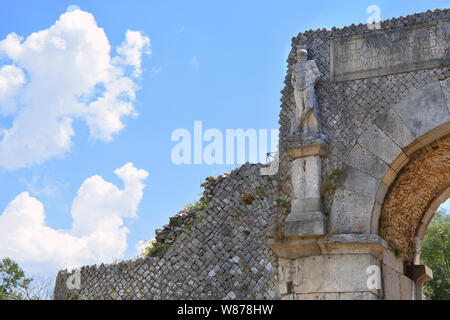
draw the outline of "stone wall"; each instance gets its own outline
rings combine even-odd
[[[278,297],[277,260],[272,252],[264,243],[273,230],[278,208],[276,195],[278,188],[276,180],[259,174],[260,165],[247,165],[216,178],[208,178],[204,186],[204,195],[200,202],[206,204],[190,210],[183,210],[176,216],[170,219],[170,224],[157,231],[154,256],[143,259],[132,260],[107,265],[81,267],[81,290],[68,289],[66,282],[70,275],[69,271],[60,271],[57,278],[54,294],[55,299],[223,299],[273,299]]]
[[[415,300],[416,298],[421,299],[421,297],[417,297],[416,292],[418,289],[413,280],[405,275],[404,265],[402,260],[395,257],[395,255],[390,251],[387,250],[383,252],[382,271],[383,271],[384,295],[384,299],[389,300]]]

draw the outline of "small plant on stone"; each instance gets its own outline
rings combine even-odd
[[[145,258],[151,256],[155,249],[154,248],[155,243],[156,245],[156,241],[153,237],[153,239],[148,240],[143,243],[139,251],[140,251],[139,254],[140,257]]]
[[[241,198],[244,205],[251,205],[255,199],[255,198],[251,193],[245,192],[241,194]]]
[[[403,251],[399,248],[397,246],[393,246],[395,247],[391,247],[393,248],[391,249],[394,254],[396,258],[401,258],[403,254]]]
[[[322,197],[325,197],[330,194],[333,194],[336,189],[343,186],[343,183],[345,179],[345,175],[343,170],[335,169],[329,174],[325,176],[322,182],[321,189],[321,193]]]
[[[262,187],[258,187],[255,192],[260,198],[263,198],[267,196],[267,193],[265,191]]]
[[[200,210],[206,207],[206,203],[197,200],[193,203],[189,203],[183,207],[188,211],[190,211],[196,209]]]
[[[379,220],[379,228],[381,232],[386,232],[390,225],[389,220],[386,216],[382,215]]]

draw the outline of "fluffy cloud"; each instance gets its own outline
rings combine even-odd
[[[127,247],[127,235],[129,231],[124,225],[123,218],[136,218],[139,204],[142,198],[144,185],[142,181],[149,175],[146,171],[136,169],[131,162],[114,171],[123,181],[125,186],[122,190],[113,184],[96,175],[85,180],[79,189],[76,197],[73,202],[71,212],[73,221],[71,230],[56,230],[46,225],[44,208],[42,203],[25,192],[20,194],[8,204],[0,218],[0,257],[10,257],[15,260],[29,272],[36,273],[46,273],[60,269],[102,262],[110,262],[115,258],[121,258]]]
[[[141,74],[142,54],[150,54],[150,39],[139,32],[127,30],[125,40],[117,49],[117,56],[111,57],[111,47],[103,29],[97,26],[95,19],[90,13],[75,9],[61,15],[58,21],[48,29],[33,33],[24,39],[13,32],[0,42],[0,61],[7,61],[5,65],[0,65],[0,110],[2,114],[13,115],[13,120],[9,128],[2,128],[0,135],[0,166],[11,169],[22,167],[41,162],[55,156],[60,156],[70,149],[73,133],[72,120],[79,119],[87,121],[92,138],[109,141],[124,127],[123,117],[136,115],[133,104],[138,87],[134,79]]]
[[[13,65],[7,65],[0,68],[0,109],[3,115],[6,115],[14,113],[16,109],[15,101],[13,100],[18,93],[20,89],[25,82],[25,76],[22,70],[17,67]]]
[[[150,44],[150,39],[141,35],[140,32],[132,31],[128,30],[126,33],[126,39],[118,49],[117,47],[117,52],[121,55],[115,58],[115,62],[119,64],[128,65],[134,67],[134,71],[133,75],[137,77],[142,73],[141,66],[142,54],[151,55]]]

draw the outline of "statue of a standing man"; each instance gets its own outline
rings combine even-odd
[[[315,95],[314,86],[322,74],[318,69],[314,60],[307,60],[308,50],[298,48],[297,51],[297,62],[293,68],[291,82],[294,88],[294,94],[296,105],[296,109],[293,129],[296,131],[312,133],[319,133],[320,129],[319,126],[318,109],[317,100]]]

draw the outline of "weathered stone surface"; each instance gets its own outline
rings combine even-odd
[[[323,254],[370,254],[378,257],[383,251],[387,249],[388,245],[382,238],[375,234],[335,234],[322,237],[305,237],[296,239],[282,240],[269,240],[267,244],[283,261],[294,260],[298,258]]]
[[[292,161],[292,170],[293,198],[291,202],[291,213],[286,217],[284,232],[287,237],[310,236],[326,234],[326,218],[322,211],[320,188],[321,174],[321,160],[319,156],[310,156],[302,158],[297,158]]]
[[[326,237],[323,241],[329,243],[333,243],[354,244],[379,244],[384,247],[387,247],[387,243],[379,236],[375,234],[356,234],[353,233],[349,234],[333,234]]]
[[[399,273],[403,273],[403,261],[400,259],[396,258],[394,254],[390,251],[389,250],[385,250],[383,253],[382,260],[383,264],[387,265],[395,271]]]
[[[315,293],[311,294],[295,294],[295,300],[339,300],[339,294],[337,293]]]
[[[415,298],[415,285],[413,281],[404,275],[400,274],[400,299],[403,300],[414,300]]]
[[[375,202],[372,213],[371,222],[371,233],[378,233],[379,227],[379,219],[381,214],[382,206],[383,205],[376,201]]]
[[[377,179],[365,173],[360,170],[350,166],[348,166],[346,170],[346,179],[344,184],[344,188],[349,191],[363,195],[371,197],[376,193],[380,180]]]
[[[296,212],[301,212],[320,211],[322,208],[321,202],[320,198],[307,198],[305,199],[293,199],[292,202],[292,208],[294,208]]]
[[[394,109],[397,113],[408,126],[416,136],[420,136],[442,124],[450,120],[450,117],[441,86],[439,81],[435,81],[419,89],[411,90],[409,94],[399,103],[393,106]]]
[[[400,274],[390,267],[386,265],[383,264],[382,270],[383,272],[384,295],[384,298],[388,300],[399,300],[401,299],[400,290]]]
[[[388,168],[387,164],[377,157],[359,145],[355,145],[349,155],[349,158],[347,162],[349,165],[359,169],[364,172],[374,177],[379,179],[383,177],[386,172]]]
[[[378,300],[381,298],[371,292],[355,292],[353,293],[340,293],[339,296],[339,300]]]
[[[326,234],[326,218],[321,211],[314,211],[312,212],[293,212],[286,218],[285,223],[285,236],[290,237],[307,236],[322,235]]]
[[[294,292],[298,294],[311,293],[344,292],[365,291],[369,291],[367,287],[367,275],[366,270],[371,265],[378,264],[377,260],[369,254],[352,255],[344,254],[340,255],[323,255],[300,258],[294,261],[294,269],[293,280]]]
[[[391,109],[384,115],[377,120],[378,126],[402,148],[407,146],[415,140],[416,136],[408,127],[403,121],[400,117],[395,111],[396,110]]]
[[[389,164],[394,161],[395,158],[401,153],[401,149],[382,131],[374,124],[373,124],[359,137],[357,141],[367,150],[381,159],[385,162]]]
[[[448,109],[449,114],[450,112],[450,78],[446,78],[445,80],[441,81],[441,86],[444,96],[445,101]]]
[[[279,240],[269,239],[266,244],[269,247],[274,251],[279,258],[279,266],[282,262],[280,261],[296,259],[300,257],[315,255],[319,255],[322,251],[322,250],[317,238],[313,237],[304,237],[306,238],[289,239],[288,241],[284,240]]]
[[[290,146],[286,149],[286,151],[290,158],[293,160],[297,158],[303,157],[314,156],[325,156],[326,154],[326,146],[327,145],[322,142],[320,142],[320,143],[312,145]]]
[[[309,157],[295,159],[292,163],[292,181],[293,185],[294,199],[301,199],[320,198],[320,188],[321,166],[320,157],[316,156],[307,156]],[[302,208],[292,208],[292,211],[294,211]]]
[[[330,233],[370,233],[370,228],[371,226],[370,219],[375,200],[374,198],[366,196],[343,189],[338,189],[336,192],[330,214]]]
[[[344,81],[418,70],[427,68],[445,66],[450,63],[447,53],[448,45],[446,41],[450,26],[450,22],[442,22],[435,25],[431,25],[397,28],[390,30],[383,30],[361,35],[356,35],[343,38],[331,39],[330,46],[330,75],[331,81]]]

